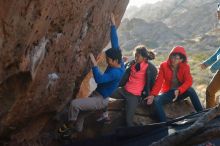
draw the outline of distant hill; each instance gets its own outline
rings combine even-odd
[[[192,45],[193,50],[201,48],[204,49],[212,49],[218,45],[218,41],[217,34],[210,34],[216,27],[218,22],[216,17],[216,9],[218,1],[214,0],[163,0],[165,1],[158,2],[154,4],[146,4],[139,8],[133,7],[128,8],[124,16],[124,18],[119,28],[119,33],[121,45],[123,47],[127,50],[131,50],[135,46],[138,44],[144,44],[152,48],[157,48],[161,49],[169,47],[173,45],[184,45],[188,46]],[[201,43],[201,45],[198,44]]]

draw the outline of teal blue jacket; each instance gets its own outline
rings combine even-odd
[[[208,66],[211,66],[210,69],[212,73],[214,73],[218,71],[219,69],[220,71],[220,47],[213,55],[204,62],[202,63]]]

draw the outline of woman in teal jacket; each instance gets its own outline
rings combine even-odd
[[[215,74],[213,78],[209,84],[206,90],[206,108],[210,108],[216,106],[217,102],[216,101],[215,95],[220,89],[220,47],[213,55],[201,64],[201,68],[204,69],[205,69],[210,66],[210,69],[212,73],[216,73]]]

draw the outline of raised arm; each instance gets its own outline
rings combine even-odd
[[[112,48],[117,49],[121,49],[119,47],[119,43],[117,34],[117,30],[115,24],[115,18],[113,12],[111,15],[111,33],[110,31],[111,44]]]
[[[207,66],[209,66],[213,64],[213,63],[217,61],[217,55],[220,54],[220,47],[212,56],[202,63],[205,64]]]
[[[212,73],[216,73],[219,69],[220,71],[220,59],[217,60],[219,61],[217,61],[212,65],[210,69]]]

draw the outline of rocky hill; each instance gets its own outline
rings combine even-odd
[[[133,49],[137,44],[146,44],[148,47],[153,48],[157,48],[170,42],[181,40],[183,37],[174,31],[165,24],[166,23],[160,22],[146,22],[145,20],[138,18],[134,18],[130,20],[129,19],[125,19],[121,24],[119,30],[119,36],[121,44],[121,47],[128,51]]]
[[[193,39],[198,37],[207,38],[206,33],[212,31],[218,24],[216,16],[217,0],[197,0],[193,1],[189,0],[165,0],[152,4],[146,4],[139,8],[135,7],[131,7],[127,9],[121,26],[119,30],[121,41],[122,46],[126,49],[130,50],[131,48],[137,44],[141,43],[145,44],[149,47],[158,48],[166,48],[173,44],[177,45],[188,44],[188,40]],[[209,44],[214,40],[210,39],[211,42],[206,42]],[[141,28],[140,30],[137,28]],[[203,48],[207,48],[206,46]]]

